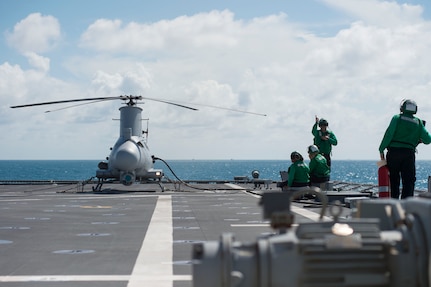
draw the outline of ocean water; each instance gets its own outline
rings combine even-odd
[[[161,161],[156,161],[155,168],[163,169],[166,177],[173,179],[177,177],[183,180],[232,180],[236,176],[247,176],[252,179],[251,173],[255,170],[259,171],[260,178],[265,179],[280,180],[279,172],[287,169],[290,163],[283,160],[166,160],[168,167]],[[0,160],[0,180],[87,180],[94,176],[97,169],[98,160]],[[377,168],[376,161],[371,161],[363,160],[359,161],[349,160],[333,160],[332,165],[331,180],[361,183],[377,184]],[[424,190],[428,189],[428,178],[431,174],[431,161],[416,161],[416,167],[417,175],[416,188]]]

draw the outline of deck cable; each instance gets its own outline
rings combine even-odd
[[[245,188],[240,189],[234,188],[203,188],[196,186],[191,185],[179,178],[170,166],[166,161],[160,158],[153,156],[154,161],[155,160],[159,160],[163,162],[171,172],[176,179],[182,184],[193,189],[200,190],[206,190],[213,191],[224,190],[237,191],[244,190],[248,192],[250,192],[251,191]]]

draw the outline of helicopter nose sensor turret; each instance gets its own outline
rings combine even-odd
[[[124,172],[126,173],[122,173],[121,176],[120,180],[123,185],[128,186],[132,185],[135,182],[136,178],[135,174],[132,172]]]

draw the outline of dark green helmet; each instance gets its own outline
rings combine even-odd
[[[322,118],[321,120],[320,118],[318,125],[320,126],[318,127],[324,126],[328,126],[328,121]]]

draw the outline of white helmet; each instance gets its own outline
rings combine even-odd
[[[308,148],[308,153],[319,153],[319,150],[317,146],[315,145],[310,145]]]

